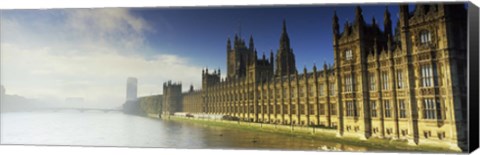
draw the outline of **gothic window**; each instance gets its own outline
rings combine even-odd
[[[400,101],[399,99],[399,110],[400,108],[399,117],[402,118],[406,118],[406,107],[405,102],[402,98]]]
[[[325,95],[324,90],[324,84],[320,84],[318,87],[319,91],[319,96],[324,96]]]
[[[330,96],[334,96],[335,94],[335,87],[334,83],[330,83],[329,88],[329,94]]]
[[[375,101],[370,101],[371,107],[371,117],[377,117],[377,106]]]
[[[297,113],[304,115],[305,113],[305,104],[300,104],[299,107],[299,112]]]
[[[436,118],[440,119],[442,117],[441,114],[441,109],[440,102],[438,101],[434,102],[436,101],[432,98],[426,98],[428,99],[424,99],[423,103],[423,107],[424,119],[436,119]]]
[[[309,95],[310,97],[315,96],[315,90],[313,86],[309,86],[308,89]]]
[[[397,73],[397,87],[398,89],[402,89],[404,88],[403,73],[401,69],[400,69],[396,71]]]
[[[352,52],[353,51],[349,49],[345,51],[345,58],[347,61],[352,59],[353,57]]]
[[[292,113],[290,114],[298,114],[297,108],[298,106],[299,105],[295,104],[291,106],[291,111]]]
[[[384,113],[386,118],[390,118],[391,116],[391,108],[389,100],[384,100],[384,108],[385,112]]]
[[[382,75],[382,90],[388,90],[389,88],[389,78],[388,73],[387,71],[383,71],[381,75]]]
[[[337,109],[336,110],[336,105],[335,104],[331,104],[330,108],[331,112],[331,115],[336,115]]]
[[[320,115],[324,115],[325,113],[325,104],[320,104],[319,111],[320,111]]]
[[[304,87],[300,87],[299,89],[300,93],[299,91],[300,94],[300,97],[304,97],[305,96]]]
[[[369,73],[370,88],[370,91],[375,91],[376,89],[376,79],[374,73],[370,72],[372,73]]]
[[[345,78],[345,92],[353,92],[353,80],[352,75],[347,75]]]
[[[292,99],[293,97],[294,99],[295,93],[294,89],[295,89],[297,88],[292,88],[290,94]]]
[[[310,104],[309,107],[309,114],[314,115],[315,113],[315,108],[314,104]]]
[[[425,30],[424,30],[420,32],[420,43],[425,44],[425,43],[429,43],[431,40],[431,33],[429,31]]]
[[[347,101],[346,103],[347,109],[346,116],[356,117],[357,116],[356,109],[356,105],[354,101]]]
[[[432,66],[427,64],[428,65],[421,65],[421,83],[422,81],[421,86],[424,87],[432,87],[433,85],[433,75]]]

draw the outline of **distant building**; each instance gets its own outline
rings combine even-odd
[[[182,88],[182,84],[180,83],[173,83],[169,81],[163,84],[163,97],[162,114],[169,115],[173,115],[175,111],[176,112],[183,111],[182,106],[183,101]]]
[[[132,77],[129,77],[127,80],[127,85],[126,96],[126,100],[129,101],[133,101],[137,100],[137,79]]]

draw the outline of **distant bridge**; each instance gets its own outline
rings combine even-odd
[[[81,112],[94,111],[99,111],[107,113],[110,112],[122,112],[122,109],[114,109],[98,108],[47,108],[43,109],[38,109],[40,110],[44,110],[56,112],[63,111],[77,111]]]

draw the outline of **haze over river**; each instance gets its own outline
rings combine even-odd
[[[60,111],[56,112],[48,111],[26,112],[6,112],[1,114],[1,144],[28,144],[61,145],[104,146],[154,147],[181,148],[213,148],[236,149],[258,149],[319,150],[319,148],[327,146],[336,148],[346,151],[366,151],[367,148],[320,141],[271,133],[248,131],[219,127],[208,126],[194,123],[165,120],[160,120],[137,116],[127,115],[120,112],[110,112],[90,111],[82,112],[81,111]]]

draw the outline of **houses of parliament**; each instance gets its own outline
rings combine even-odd
[[[467,143],[467,25],[467,11],[463,4],[417,4],[411,13],[407,4],[400,4],[397,24],[392,26],[391,15],[386,7],[381,29],[376,19],[366,20],[363,16],[361,7],[355,7],[355,20],[344,23],[342,31],[336,12],[333,17],[331,36],[333,40],[334,65],[315,65],[309,73],[305,67],[301,70],[297,70],[294,47],[291,46],[286,23],[284,19],[277,51],[258,57],[252,36],[247,42],[237,35],[226,42],[227,64],[226,76],[222,79],[220,70],[203,69],[201,89],[195,90],[192,85],[190,89],[183,93],[181,83],[164,82],[161,103],[163,115],[171,115],[176,112],[216,114],[236,117],[244,121],[301,126],[325,127],[335,129],[338,136],[358,137],[362,139],[381,138],[405,140],[414,145],[423,144],[447,144],[453,147],[464,147]]]

